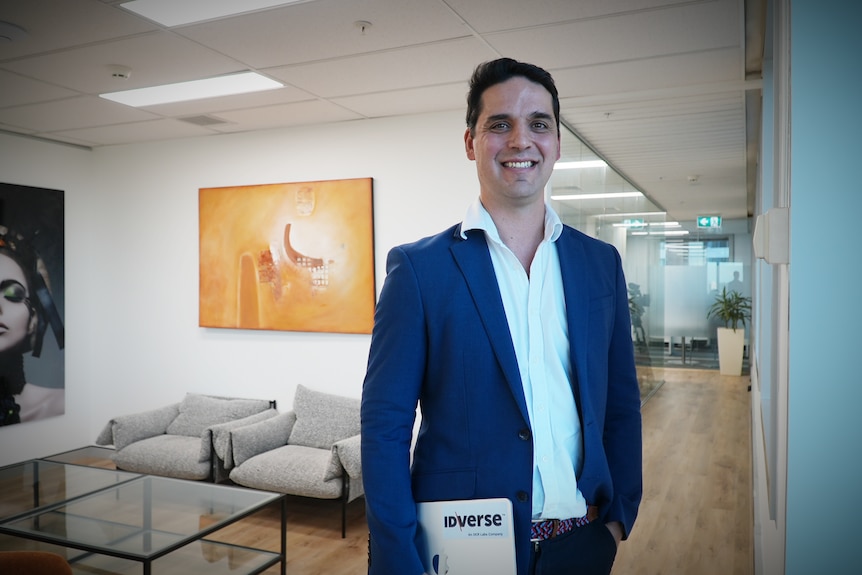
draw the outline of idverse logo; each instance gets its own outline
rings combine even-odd
[[[502,514],[493,514],[460,515],[456,513],[452,515],[443,516],[444,522],[444,528],[459,528],[462,532],[465,527],[473,528],[492,527],[501,527],[503,523]]]
[[[507,513],[497,513],[493,511],[472,509],[460,505],[458,509],[449,509],[442,514],[443,528],[443,534],[445,539],[478,538],[490,538],[504,537],[511,529]]]

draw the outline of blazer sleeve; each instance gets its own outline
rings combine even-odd
[[[410,453],[416,410],[425,370],[427,348],[425,323],[419,283],[408,256],[402,248],[393,248],[387,259],[387,274],[377,306],[366,375],[363,386],[361,406],[361,457],[369,531],[370,575],[386,575],[390,574],[421,575],[424,571],[415,542],[417,531],[416,508],[411,488]]]
[[[642,478],[642,425],[640,409],[640,394],[635,364],[631,334],[631,324],[626,285],[619,256],[614,249],[616,261],[616,292],[615,319],[607,358],[608,388],[603,441],[611,478],[613,495],[606,520],[622,522],[624,529],[624,538],[628,537],[636,518],[643,491]]]

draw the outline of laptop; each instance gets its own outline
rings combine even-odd
[[[505,498],[424,502],[417,504],[420,541],[419,550],[427,575],[516,575],[515,547],[513,523],[514,519],[511,501]]]

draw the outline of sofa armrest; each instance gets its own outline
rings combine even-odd
[[[236,428],[228,431],[230,447],[232,451],[232,464],[237,467],[247,460],[254,456],[277,448],[287,444],[289,436],[296,421],[296,414],[291,411],[252,424]]]
[[[99,435],[96,441],[96,445],[114,445],[116,452],[121,450],[130,444],[151,437],[164,434],[168,426],[179,414],[179,402],[164,407],[147,411],[117,417],[110,420]]]
[[[324,480],[325,481],[341,476],[344,470],[352,478],[357,478],[361,476],[361,437],[358,433],[357,435],[341,440],[333,444],[331,450],[332,455],[330,461]]]
[[[202,440],[200,461],[207,461],[210,457],[210,446],[215,453],[215,455],[222,463],[225,470],[230,470],[234,465],[231,444],[231,430],[278,416],[278,411],[273,408],[265,411],[242,418],[211,426],[206,429],[203,435]]]

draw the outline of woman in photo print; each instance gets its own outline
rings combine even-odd
[[[41,352],[44,334],[48,326],[52,327],[58,344],[62,350],[64,338],[62,321],[54,305],[50,290],[50,283],[44,263],[22,236],[0,225],[0,426],[28,421],[63,414],[65,404],[65,390],[61,388],[48,388],[28,383],[24,373],[24,354],[30,353],[37,358]]]

